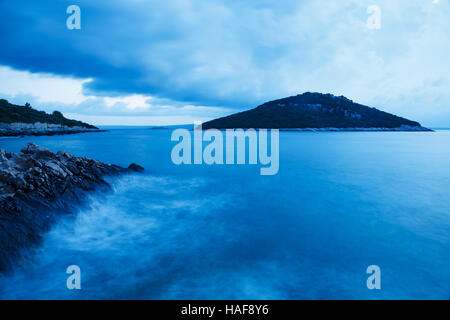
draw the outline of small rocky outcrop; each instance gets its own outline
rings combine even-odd
[[[61,215],[73,213],[76,206],[82,203],[85,198],[86,192],[98,189],[108,190],[110,186],[103,178],[108,175],[114,175],[131,172],[140,172],[144,170],[140,165],[132,164],[127,168],[103,163],[99,161],[82,157],[77,157],[67,152],[61,151],[54,153],[48,149],[36,145],[29,142],[19,153],[10,153],[0,148],[0,272],[11,270],[14,262],[23,258],[26,254],[25,249],[39,243],[42,233],[48,230],[56,218]]]

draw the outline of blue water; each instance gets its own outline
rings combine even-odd
[[[147,169],[146,173],[110,179],[115,191],[105,194],[91,194],[88,207],[80,208],[77,216],[63,218],[44,238],[44,242],[29,262],[17,268],[14,275],[0,278],[0,298],[9,299],[244,299],[450,299],[450,131],[418,133],[360,132],[338,133],[280,132],[280,170],[276,176],[260,176],[259,165],[231,166],[173,165],[169,154],[175,143],[170,141],[171,130],[149,130],[145,128],[113,128],[109,132],[47,137],[33,137],[0,139],[0,148],[18,152],[29,140],[56,151],[62,149],[75,154],[125,166],[134,161]],[[68,265],[79,265],[82,273],[82,290],[68,290],[66,286]],[[381,290],[368,290],[366,269],[370,264],[381,267]]]

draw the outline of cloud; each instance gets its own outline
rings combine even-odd
[[[36,97],[35,102],[42,102],[75,103],[81,103],[87,99],[82,92],[83,84],[90,81],[89,79],[82,80],[41,73],[30,73],[30,72],[14,70],[8,67],[0,66],[0,83],[1,81],[0,93],[12,96]]]
[[[83,92],[83,85],[90,82],[90,79],[78,79],[70,77],[57,76],[45,73],[33,73],[15,70],[4,66],[0,66],[0,96],[9,100],[14,103],[23,105],[29,101],[34,108],[48,112],[55,110],[62,110],[65,116],[102,125],[132,124],[137,125],[159,125],[188,124],[197,121],[205,121],[228,114],[233,111],[225,108],[189,105],[166,99],[161,99],[139,94],[131,94],[119,96],[104,96],[88,95]]]
[[[35,73],[48,73],[82,80],[82,94],[91,97],[126,97],[135,101],[121,99],[125,106],[135,105],[134,111],[142,113],[146,96],[173,106],[194,105],[246,109],[268,100],[309,91],[329,92],[343,94],[356,101],[430,123],[450,122],[450,82],[448,73],[450,62],[448,58],[450,22],[446,14],[450,8],[448,1],[406,0],[395,1],[377,0],[382,12],[382,30],[370,30],[366,27],[367,7],[374,2],[352,0],[328,2],[310,0],[300,1],[175,0],[171,1],[142,0],[98,2],[83,0],[77,1],[82,13],[82,30],[67,30],[65,23],[66,15],[65,10],[71,1],[38,1],[25,0],[20,2],[1,2],[0,9],[7,19],[0,19],[0,31],[4,48],[0,52],[0,64]]]

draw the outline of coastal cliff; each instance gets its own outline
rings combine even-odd
[[[422,126],[419,122],[413,121],[373,108],[356,103],[346,97],[329,94],[313,93],[308,92],[299,95],[267,102],[253,109],[206,122],[202,124],[202,129],[263,128],[285,129],[309,131],[433,131]]]
[[[111,186],[104,180],[104,176],[143,171],[145,169],[133,163],[127,168],[103,163],[99,161],[82,157],[77,157],[61,150],[55,154],[48,149],[40,147],[32,143],[28,143],[19,153],[10,153],[0,148],[0,272],[5,272],[11,270],[15,262],[27,256],[26,249],[39,243],[42,234],[47,231],[58,216],[74,213],[75,208],[85,200],[86,192],[98,189],[107,191]]]

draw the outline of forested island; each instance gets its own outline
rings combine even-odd
[[[237,113],[203,123],[201,129],[256,128],[269,128],[309,131],[428,131],[433,131],[420,125],[422,124],[377,109],[356,103],[346,97],[327,94],[307,92],[299,95],[267,102],[253,109]]]
[[[44,135],[67,134],[101,131],[95,126],[79,121],[65,118],[61,112],[55,110],[53,113],[49,114],[43,111],[39,111],[35,109],[28,103],[23,106],[9,103],[6,99],[0,99],[0,136]]]

